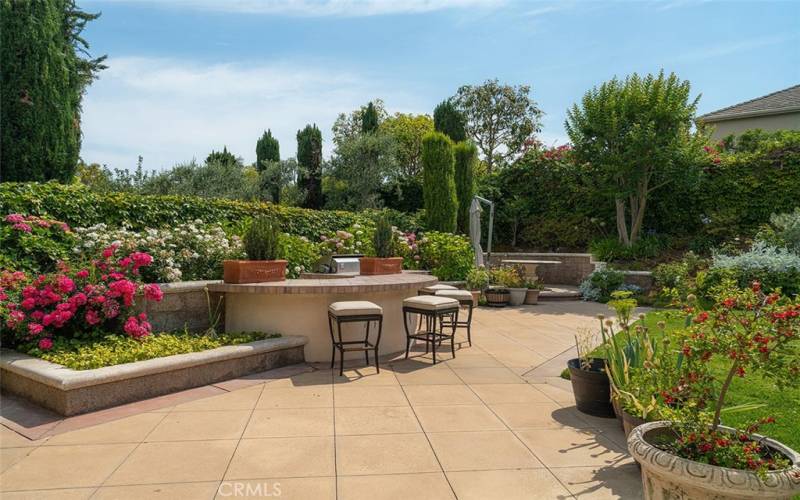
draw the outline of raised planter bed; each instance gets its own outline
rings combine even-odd
[[[183,354],[89,370],[75,370],[8,349],[0,349],[0,386],[3,390],[23,397],[65,416],[75,415],[217,382],[304,361],[303,349],[308,340],[305,336],[287,336],[231,346],[225,346],[201,352]]]

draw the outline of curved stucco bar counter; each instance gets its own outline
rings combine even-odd
[[[208,285],[210,292],[221,292],[225,294],[225,331],[259,331],[279,333],[285,335],[306,335],[309,340],[305,347],[305,360],[311,362],[330,362],[332,349],[328,323],[328,307],[332,302],[363,300],[375,303],[383,308],[383,330],[380,342],[380,354],[387,354],[405,351],[405,331],[403,327],[402,308],[403,299],[417,295],[418,290],[438,282],[434,276],[416,273],[404,273],[391,275],[361,276],[338,279],[300,279],[278,282],[247,284],[232,284],[220,283]],[[346,341],[363,338],[364,326],[352,324],[343,328]],[[348,353],[345,359],[363,357],[363,353]]]

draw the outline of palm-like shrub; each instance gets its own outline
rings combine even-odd
[[[258,217],[252,221],[244,235],[243,240],[245,251],[249,260],[273,260],[277,259],[278,253],[278,243],[280,232],[277,222],[268,217]]]

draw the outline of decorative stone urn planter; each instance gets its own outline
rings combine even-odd
[[[287,260],[225,260],[223,264],[224,283],[241,284],[281,281],[285,280]]]
[[[523,304],[526,300],[527,288],[508,288],[510,296],[509,301],[510,305],[514,306],[518,306]]]
[[[527,289],[527,290],[524,302],[525,305],[534,305],[538,304],[538,299],[540,290],[536,289]]]
[[[641,466],[644,494],[645,500],[688,500],[765,499],[790,499],[794,496],[800,494],[800,454],[776,441],[759,436],[753,435],[767,446],[785,455],[793,465],[787,470],[768,472],[763,480],[754,472],[720,467],[684,459],[654,446],[649,442],[661,433],[667,432],[671,422],[665,421],[645,423],[633,429],[628,439],[628,448],[631,455]],[[731,428],[720,426],[722,430],[736,432]]]
[[[615,415],[610,396],[610,384],[607,375],[604,370],[604,360],[592,357],[589,370],[581,368],[579,359],[575,358],[568,361],[568,367],[577,409],[582,412],[593,416],[613,418]]]
[[[473,307],[477,307],[479,304],[482,293],[482,291],[480,290],[470,290],[471,295],[472,293],[473,303]]]
[[[363,257],[359,259],[361,275],[376,275],[397,274],[402,272],[403,257],[397,257],[382,258],[372,257]]]

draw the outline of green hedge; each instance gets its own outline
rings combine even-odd
[[[141,195],[121,192],[97,193],[79,184],[66,185],[55,183],[1,183],[0,188],[0,212],[4,215],[10,213],[46,216],[66,222],[72,226],[89,226],[100,223],[116,226],[126,224],[133,229],[161,226],[200,219],[207,223],[216,223],[236,227],[255,215],[272,215],[280,222],[283,231],[317,241],[320,235],[351,226],[356,223],[363,224],[375,219],[377,211],[355,212],[314,210],[275,205],[270,203],[180,196]],[[414,217],[394,211],[386,211],[392,223],[402,229],[416,229],[420,226]]]

